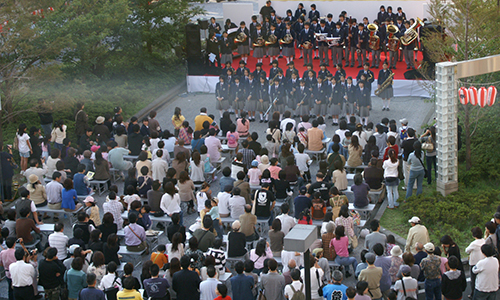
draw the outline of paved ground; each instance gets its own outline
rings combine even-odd
[[[419,129],[421,124],[425,123],[434,110],[433,104],[425,102],[421,98],[411,97],[396,98],[391,102],[391,112],[381,112],[381,99],[373,97],[373,109],[371,113],[371,120],[375,123],[379,122],[383,117],[399,120],[404,117],[408,119],[411,126]],[[198,114],[200,107],[207,107],[209,113],[215,114],[217,121],[219,118],[218,113],[215,109],[215,100],[213,94],[183,94],[178,97],[172,102],[164,106],[158,113],[158,119],[163,129],[172,129],[171,120],[175,107],[180,107],[183,114],[190,123],[194,123],[194,117]],[[267,127],[267,123],[252,122],[250,126],[250,132],[256,132],[260,135],[259,142],[264,142],[264,132]],[[331,121],[327,120],[327,136],[331,138],[338,127],[331,126]],[[5,280],[0,283],[0,298],[7,294],[7,286]],[[196,215],[187,215],[184,220],[186,225],[192,224],[195,221]],[[105,200],[105,195],[95,197],[101,210],[102,216],[102,205]],[[69,235],[71,234],[70,224],[68,219],[62,219],[66,226],[65,232]],[[217,180],[212,186],[213,194],[219,193],[219,185]],[[313,175],[318,169],[318,166],[316,162],[311,166]],[[160,243],[167,243],[168,239],[163,235],[160,239]],[[123,181],[117,182],[120,192],[123,188]],[[350,277],[345,283],[354,285],[354,280]],[[359,261],[360,246],[355,252],[355,255]],[[136,270],[133,274],[140,277],[140,270]],[[53,223],[51,219],[47,219],[46,223]],[[229,158],[224,164],[229,166]],[[360,240],[360,245],[363,245],[363,240]]]

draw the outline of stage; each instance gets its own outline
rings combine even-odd
[[[406,68],[406,64],[403,59],[403,62],[397,62],[396,69],[392,70],[395,73],[393,86],[394,90],[394,96],[411,96],[430,97],[429,92],[423,87],[430,86],[429,82],[421,80],[409,80],[405,79],[404,73],[408,71]],[[216,84],[219,80],[217,75],[187,75],[187,89],[189,93],[196,92],[214,93]],[[352,67],[348,67],[344,68],[347,77],[351,76],[354,81],[358,73],[363,68],[357,68],[358,64],[357,59]],[[299,73],[301,77],[306,69],[303,59],[298,59],[299,55],[298,48],[295,52],[297,59],[294,60],[295,66]],[[372,86],[372,97],[377,85],[378,72],[382,69],[382,63],[386,58],[382,51],[381,56],[380,69],[371,68],[375,76],[375,80]],[[254,72],[257,59],[252,56],[252,50],[247,63],[249,70]],[[269,58],[263,57],[263,68],[268,76],[271,67]],[[232,65],[234,69],[238,68],[240,59],[237,52],[233,52],[234,57]],[[285,73],[287,68],[286,58],[279,58],[279,66]],[[320,59],[313,59],[313,70],[317,72],[319,69]],[[337,69],[333,66],[330,60],[330,66],[326,68],[334,75]],[[422,61],[422,53],[418,51],[417,60]],[[414,61],[415,67],[418,67],[419,63]],[[331,55],[331,50],[328,54]],[[346,63],[343,60],[343,65]]]

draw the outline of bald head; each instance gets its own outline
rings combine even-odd
[[[290,259],[288,263],[288,266],[291,271],[293,269],[296,268],[296,261],[294,259]]]
[[[246,204],[244,208],[245,208],[245,212],[250,213],[251,213],[252,207],[251,205],[247,204]]]
[[[422,243],[418,242],[415,244],[415,247],[416,251],[423,251],[424,247]]]

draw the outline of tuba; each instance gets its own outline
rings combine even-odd
[[[243,31],[241,32],[240,32],[234,40],[234,43],[242,43],[246,41],[247,40],[247,36]]]
[[[268,38],[268,39],[265,43],[266,47],[268,45],[275,44],[277,41],[277,37],[273,34],[271,34]]]
[[[293,36],[290,34],[286,34],[280,41],[279,43],[282,44],[291,44],[289,43],[293,42]]]
[[[265,45],[265,41],[263,37],[259,36],[253,44],[253,46],[258,47],[263,47]]]
[[[387,47],[389,51],[393,51],[394,52],[398,51],[400,43],[400,39],[394,36],[399,32],[399,31],[398,27],[394,25],[388,25],[387,30],[389,33]]]
[[[404,32],[404,36],[403,36],[400,38],[401,42],[404,46],[406,46],[412,43],[418,36],[416,29],[424,25],[423,21],[419,18],[417,16],[417,21],[409,28]]]
[[[378,30],[378,26],[375,24],[369,24],[367,27],[367,28],[370,32],[369,43],[369,48],[375,51],[379,50],[380,48],[380,40],[379,36],[375,35]]]

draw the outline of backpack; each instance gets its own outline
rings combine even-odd
[[[405,127],[407,128],[402,127],[400,133],[400,139],[401,141],[405,140],[408,136],[407,129],[409,128]]]
[[[292,284],[290,286],[293,292],[293,294],[291,300],[306,300],[305,295],[302,290],[303,290],[303,284],[302,284],[300,289],[296,291]]]
[[[204,172],[207,173],[211,172],[213,170],[213,166],[211,165],[209,157],[207,157],[204,162]]]
[[[237,144],[238,141],[237,140],[235,135],[234,134],[230,134],[227,139],[227,143],[230,144]]]
[[[353,220],[353,224],[356,226],[359,226],[360,224],[361,219],[360,215],[357,211],[353,210],[350,211],[350,216],[351,216]]]

